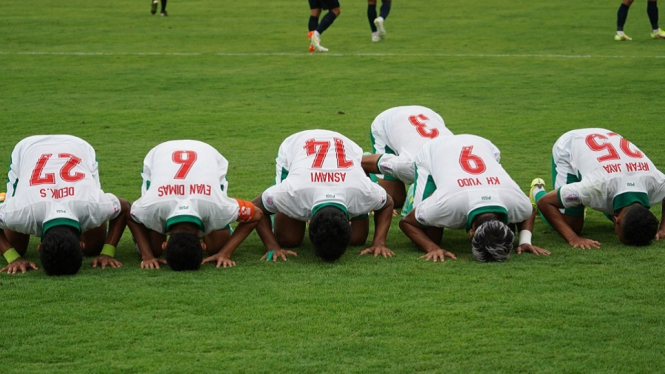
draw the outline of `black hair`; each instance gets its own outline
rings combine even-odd
[[[40,252],[40,260],[46,274],[50,276],[71,275],[76,274],[82,266],[83,253],[81,247],[78,233],[73,227],[67,226],[54,226],[44,233],[41,239]]]
[[[167,243],[165,250],[165,259],[173,271],[199,270],[203,257],[203,252],[199,238],[196,234],[188,232],[176,232],[171,234],[170,238]]]
[[[320,208],[313,216],[309,225],[309,238],[313,245],[317,256],[328,262],[333,262],[342,256],[345,252],[349,244],[351,236],[351,229],[346,215],[341,209],[331,206]]]
[[[510,256],[510,252],[513,246],[514,234],[507,225],[494,217],[488,218],[483,217],[476,222],[476,228],[472,240],[472,253],[477,260],[481,262],[502,262],[508,260]]]
[[[624,208],[625,210],[622,215],[622,235],[624,244],[636,246],[646,246],[650,244],[657,233],[659,224],[658,220],[652,212],[647,208],[641,205],[635,205]]]

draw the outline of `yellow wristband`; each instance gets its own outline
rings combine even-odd
[[[114,257],[116,248],[112,245],[108,244],[105,244],[100,254],[102,255],[106,255],[110,257]]]
[[[11,248],[9,249],[3,253],[3,255],[9,264],[21,257],[19,253],[13,248]]]

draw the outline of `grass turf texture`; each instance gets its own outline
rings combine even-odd
[[[94,2],[74,0],[59,4],[24,0],[5,4],[0,15],[0,128],[0,157],[7,161],[16,142],[32,134],[67,133],[87,139],[97,150],[103,189],[132,200],[139,198],[141,161],[151,147],[167,139],[194,138],[213,144],[229,161],[230,195],[250,200],[272,183],[276,150],[283,138],[301,129],[324,128],[340,131],[369,150],[368,127],[376,114],[394,105],[421,104],[440,112],[453,133],[474,133],[491,139],[502,151],[502,164],[526,192],[533,177],[550,178],[550,147],[561,133],[579,127],[607,127],[632,140],[664,171],[662,88],[665,70],[657,68],[665,56],[664,41],[651,40],[643,3],[634,3],[625,30],[635,40],[618,44],[612,38],[618,4],[594,0],[571,7],[564,1],[476,1],[468,3],[396,2],[387,23],[387,40],[371,44],[364,2],[342,2],[343,14],[322,37],[329,55],[307,54],[306,24],[308,11],[306,1],[169,2],[167,18],[149,15],[149,1]],[[0,275],[0,310],[3,315],[0,372],[346,372],[584,373],[665,372],[662,337],[665,281],[662,241],[640,250],[620,245],[604,216],[589,211],[583,235],[603,242],[601,250],[573,250],[538,220],[533,242],[554,252],[550,257],[516,256],[503,265],[473,262],[465,233],[446,230],[443,247],[456,253],[459,260],[427,264],[393,221],[387,244],[397,255],[389,260],[356,256],[361,248],[352,248],[336,265],[323,264],[314,258],[307,240],[298,257],[278,264],[258,260],[264,251],[255,233],[233,254],[238,267],[220,270],[208,265],[193,274],[141,270],[127,230],[117,250],[122,269],[92,269],[88,258],[78,276],[51,279],[40,270],[14,276]],[[38,261],[35,239],[26,258]],[[660,218],[660,205],[652,209]]]

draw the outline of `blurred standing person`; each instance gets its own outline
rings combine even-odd
[[[308,36],[310,43],[309,52],[326,52],[329,50],[321,45],[321,34],[330,27],[335,20],[340,14],[341,10],[339,0],[309,0],[310,14],[308,25]],[[323,9],[329,10],[319,24],[319,18]]]
[[[615,41],[629,41],[633,39],[625,34],[623,29],[627,18],[629,8],[632,4],[634,0],[622,0],[622,3],[619,8],[617,18],[617,32],[615,36]],[[665,31],[660,30],[658,23],[659,14],[657,4],[657,0],[648,0],[647,5],[647,13],[651,23],[652,29],[651,37],[654,39],[665,39]]]
[[[378,42],[385,38],[386,32],[384,25],[385,20],[388,16],[390,12],[391,6],[391,0],[382,0],[380,9],[380,13],[378,17],[376,10],[377,0],[368,0],[367,15],[370,26],[372,33],[372,42]]]
[[[167,0],[159,0],[161,2],[161,6],[160,15],[163,16],[168,16],[168,14],[166,10]],[[157,10],[158,4],[158,0],[153,0],[151,2],[151,14],[155,15]]]

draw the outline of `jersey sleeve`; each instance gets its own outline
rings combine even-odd
[[[14,196],[16,187],[18,183],[20,175],[20,142],[14,149],[11,156],[7,180],[6,198]]]
[[[98,188],[101,188],[99,173],[99,167],[94,148],[88,143],[83,140],[81,140],[83,146],[85,151],[85,161],[89,170],[91,174],[92,179],[96,182]]]
[[[276,172],[275,183],[278,184],[282,182],[288,175],[290,169],[290,165],[292,160],[292,154],[290,150],[292,150],[294,146],[294,136],[290,136],[280,145],[276,159]]]
[[[564,185],[557,190],[557,197],[561,206],[564,208],[570,208],[582,205],[584,205],[583,200],[583,186],[580,182]]]
[[[144,159],[142,172],[141,175],[142,179],[141,196],[145,195],[150,186],[150,183],[152,178],[151,174],[151,170],[153,162],[153,158],[155,153],[155,148],[153,148],[146,156]]]
[[[120,214],[121,210],[121,204],[119,200],[116,195],[109,193],[105,193],[106,197],[110,200],[112,204],[112,208],[113,212],[108,218],[110,220],[117,218]]]

